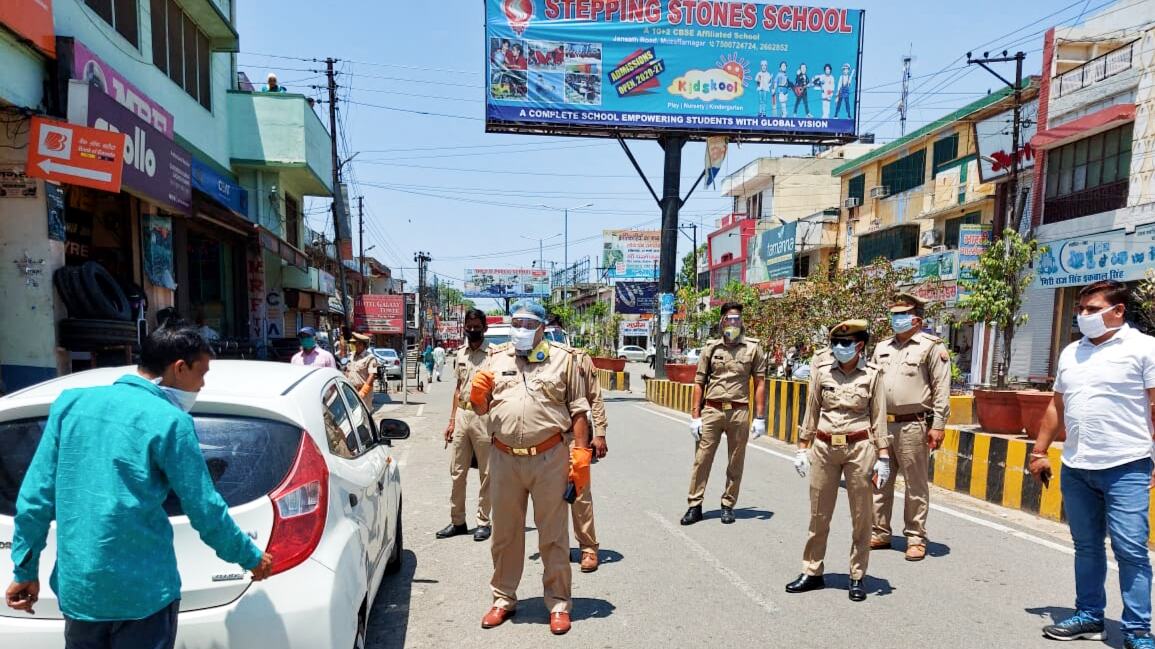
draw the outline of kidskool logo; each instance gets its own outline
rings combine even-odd
[[[723,69],[716,68],[708,70],[689,70],[682,76],[676,78],[667,89],[669,93],[691,99],[707,101],[730,101],[741,97],[744,91],[744,85],[741,78]]]

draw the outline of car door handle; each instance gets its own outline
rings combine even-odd
[[[357,507],[359,501],[355,494],[349,493],[349,502],[351,507]]]

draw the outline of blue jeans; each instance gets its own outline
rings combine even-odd
[[[173,649],[175,643],[180,600],[176,600],[156,613],[142,620],[95,622],[65,619],[65,649]]]
[[[1152,570],[1148,555],[1149,523],[1149,486],[1152,470],[1152,460],[1146,458],[1101,471],[1078,469],[1062,466],[1061,491],[1075,550],[1076,608],[1099,619],[1103,619],[1106,602],[1105,582],[1108,570],[1104,539],[1109,534],[1118,568],[1123,603],[1122,628],[1125,634],[1150,631]]]

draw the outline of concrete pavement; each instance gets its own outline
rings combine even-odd
[[[1054,646],[1038,629],[1070,613],[1074,597],[1070,540],[1065,527],[939,490],[932,493],[929,557],[921,563],[904,562],[901,543],[894,550],[873,552],[867,583],[870,598],[862,604],[848,601],[846,591],[850,525],[844,497],[840,499],[831,533],[827,561],[827,590],[788,596],[782,587],[799,574],[809,512],[807,481],[797,476],[791,465],[792,449],[775,441],[759,440],[749,448],[736,525],[720,525],[717,508],[724,477],[723,453],[719,453],[707,492],[707,520],[691,527],[680,527],[693,450],[684,415],[655,407],[628,393],[607,393],[610,456],[593,467],[593,492],[603,565],[595,574],[578,573],[574,547],[574,629],[562,639],[550,636],[541,595],[541,572],[531,514],[527,522],[527,558],[517,617],[495,630],[481,630],[478,622],[490,605],[491,564],[488,543],[475,543],[470,536],[436,541],[433,533],[448,523],[449,453],[441,447],[453,385],[436,382],[408,406],[384,405],[383,416],[404,418],[413,428],[413,437],[396,448],[403,479],[405,553],[401,574],[387,578],[373,609],[369,646],[375,648],[501,645],[508,649],[540,646],[543,642],[586,647],[714,647],[744,643],[803,648],[836,646],[957,649]],[[1117,573],[1112,569],[1108,582],[1110,647],[1120,647]],[[476,472],[471,472],[469,509],[475,506]]]

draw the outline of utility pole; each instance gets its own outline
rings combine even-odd
[[[364,232],[364,223],[363,196],[358,196],[359,214],[359,235],[358,239],[359,243],[359,266],[362,279],[366,287],[365,293],[371,293],[371,283],[367,278],[365,270],[366,266],[365,261]]]
[[[349,297],[344,261],[341,257],[341,239],[342,231],[340,215],[340,204],[342,200],[340,188],[340,173],[341,167],[338,154],[336,123],[337,98],[334,65],[336,60],[330,57],[326,61],[326,69],[329,111],[329,119],[331,142],[332,180],[334,197],[332,204],[332,210],[334,229],[334,239],[342,297],[341,304],[345,325],[349,327],[353,325],[349,311]]]
[[[1001,233],[1006,227],[1018,227],[1019,208],[1018,183],[1020,152],[1020,143],[1023,74],[1022,69],[1026,53],[1020,51],[1010,56],[1005,49],[999,57],[990,57],[988,52],[984,52],[981,59],[972,58],[971,52],[967,52],[967,64],[978,64],[1014,90],[1012,129],[1012,143],[1011,162],[1009,171],[1008,188],[1005,208],[1001,214],[1002,222],[996,221],[996,232]],[[1005,63],[1014,61],[1016,70],[1014,82],[1009,81],[990,67],[989,63]]]
[[[911,66],[912,58],[909,54],[902,58],[903,68],[901,98],[899,103],[898,110],[900,117],[900,130],[901,136],[905,136],[907,120],[908,110],[909,83],[911,79]]]
[[[415,253],[414,260],[418,265],[418,283],[416,320],[418,335],[420,338],[424,333],[424,323],[422,317],[422,311],[424,308],[426,289],[426,284],[427,264],[433,260],[428,252],[420,251]]]

